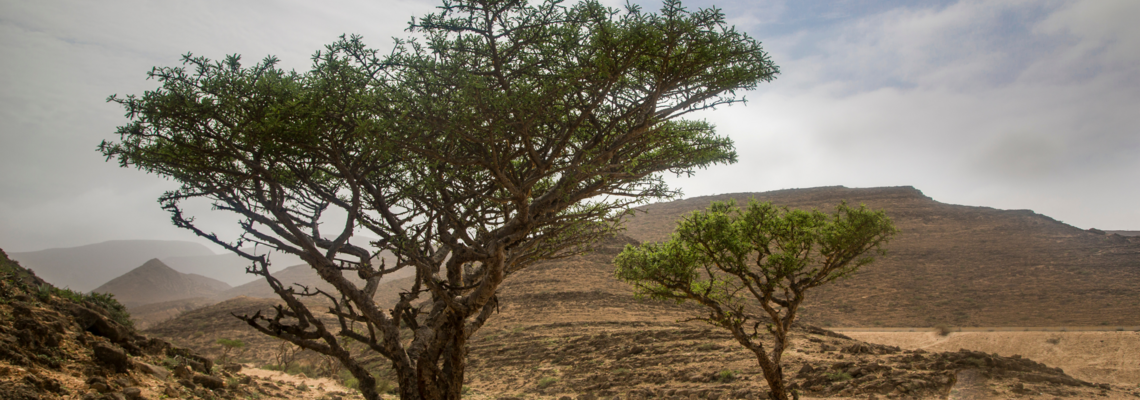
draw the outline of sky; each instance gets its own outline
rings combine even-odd
[[[697,114],[735,141],[740,162],[699,171],[693,178],[667,178],[688,196],[839,185],[850,187],[913,186],[939,202],[1006,209],[1029,209],[1083,229],[1140,230],[1140,23],[1140,2],[1131,0],[1041,1],[903,1],[703,0],[683,2],[688,8],[720,7],[732,25],[760,40],[782,72],[775,80],[745,94],[748,103]],[[109,95],[140,94],[158,85],[145,75],[153,66],[177,66],[185,52],[217,59],[235,53],[251,64],[271,54],[279,58],[284,69],[308,70],[312,53],[344,34],[361,34],[372,48],[391,49],[393,37],[405,37],[408,20],[432,12],[438,1],[206,1],[190,2],[105,0],[97,2],[0,0],[0,135],[0,248],[11,253],[126,239],[201,240],[173,226],[155,199],[177,184],[105,161],[95,149],[102,140],[115,140],[114,128],[127,122],[120,107],[105,101]],[[646,11],[659,9],[659,2],[636,1]],[[196,210],[205,218],[213,218],[206,208]],[[625,1],[606,0],[606,4],[619,7]]]

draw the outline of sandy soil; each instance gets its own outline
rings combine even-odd
[[[884,332],[840,331],[844,334],[856,339],[874,343],[896,346],[906,349],[923,349],[929,351],[954,351],[965,349],[1008,356],[1019,355],[1050,366],[1059,367],[1075,378],[1091,382],[1136,387],[1140,382],[1140,332],[1131,331],[1071,332],[953,332],[947,336],[941,336],[934,332]]]

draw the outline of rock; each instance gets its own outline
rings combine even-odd
[[[159,379],[164,380],[172,374],[166,368],[150,364],[136,361],[135,364],[136,369],[148,374],[155,376]]]
[[[193,383],[209,389],[221,389],[225,387],[225,382],[220,378],[208,375],[198,374],[195,374],[192,379]]]
[[[176,378],[183,379],[190,378],[193,374],[189,366],[185,365],[179,365],[174,368],[173,374]]]
[[[111,367],[118,373],[124,373],[128,372],[131,365],[130,360],[124,352],[110,345],[102,343],[98,343],[93,347],[95,360],[104,365]]]
[[[239,372],[243,369],[241,364],[233,363],[228,363],[221,368],[225,371],[233,373]]]
[[[95,383],[89,384],[89,388],[95,390],[100,393],[105,393],[110,391],[110,387],[104,382],[97,382]]]
[[[210,370],[202,363],[196,360],[192,359],[182,359],[184,365],[188,365],[192,370],[204,374],[209,374]]]
[[[107,393],[103,395],[102,400],[127,400],[126,396],[121,393],[117,392],[110,392],[112,393]]]
[[[175,388],[172,386],[167,385],[163,390],[163,394],[171,398],[177,398],[180,396],[180,392]]]
[[[68,303],[67,312],[73,316],[80,328],[93,334],[107,338],[116,343],[125,341],[131,338],[128,329],[117,323],[100,313],[91,309],[75,303]]]
[[[127,400],[143,400],[142,394],[140,389],[136,387],[127,387],[122,390],[123,395],[125,396]]]

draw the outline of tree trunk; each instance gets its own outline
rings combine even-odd
[[[761,352],[756,355],[771,392],[771,398],[777,400],[789,400],[784,380],[782,366],[772,362],[765,356]]]

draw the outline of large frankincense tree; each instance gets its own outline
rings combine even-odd
[[[669,241],[628,247],[615,258],[617,277],[632,284],[638,294],[652,299],[695,303],[704,307],[708,314],[695,318],[730,331],[737,341],[755,355],[774,399],[788,400],[781,362],[797,312],[807,290],[849,276],[873,261],[896,230],[884,212],[840,204],[832,215],[816,211],[789,210],[753,200],[742,210],[732,202],[715,202],[705,211],[692,213],[683,219]]]
[[[142,95],[110,98],[127,109],[130,124],[119,128],[120,141],[100,145],[106,158],[178,181],[182,187],[159,198],[177,226],[191,230],[253,261],[249,271],[264,277],[286,304],[273,315],[243,316],[255,329],[336,359],[358,379],[365,398],[377,399],[376,382],[347,344],[354,341],[391,362],[402,399],[457,399],[466,369],[467,341],[497,309],[496,290],[507,276],[538,261],[581,253],[598,239],[613,233],[630,206],[677,194],[661,181],[661,173],[691,174],[696,168],[736,161],[732,143],[706,122],[680,119],[687,113],[742,101],[736,94],[772,79],[779,71],[755,40],[727,26],[718,9],[687,11],[677,1],[666,1],[660,13],[645,13],[633,6],[621,13],[588,0],[568,7],[555,0],[531,6],[520,0],[446,0],[438,12],[412,21],[410,29],[422,37],[398,42],[389,54],[366,48],[358,37],[345,37],[315,55],[312,69],[304,74],[278,70],[272,57],[252,67],[243,67],[235,55],[218,62],[186,55],[183,67],[153,69],[162,87]],[[250,243],[298,255],[337,290],[333,293],[285,285],[268,272],[269,259],[243,250]],[[218,237],[185,213],[184,201],[209,199],[216,209],[237,214],[244,234],[234,240]],[[382,278],[401,270],[413,270],[414,281],[394,307],[383,309],[372,300]],[[308,295],[326,299],[337,324],[322,322]],[[381,250],[395,255],[396,263],[377,262]],[[362,233],[375,239],[367,244],[349,240]]]

